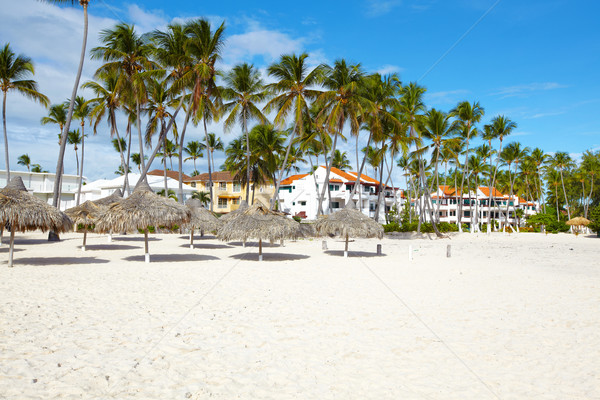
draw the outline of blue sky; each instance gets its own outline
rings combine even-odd
[[[587,149],[600,149],[600,85],[598,77],[600,62],[600,30],[597,23],[600,7],[597,1],[530,0],[525,2],[514,0],[386,0],[280,2],[276,1],[248,2],[133,1],[92,0],[90,6],[90,48],[98,44],[98,30],[112,26],[120,20],[135,24],[141,32],[165,27],[168,22],[203,16],[217,24],[225,20],[227,41],[221,66],[225,69],[246,60],[263,69],[283,53],[308,52],[313,64],[330,63],[339,58],[361,63],[368,72],[398,73],[403,82],[417,81],[427,88],[427,106],[449,111],[460,100],[479,101],[486,111],[483,123],[502,113],[518,123],[518,129],[507,141],[517,140],[526,146],[543,148],[546,152],[567,151],[576,157]],[[56,103],[69,97],[79,54],[82,18],[80,7],[58,7],[33,0],[15,2],[0,0],[7,14],[0,28],[1,43],[10,42],[13,49],[34,59],[40,89]],[[43,108],[15,95],[9,95],[7,113],[12,168],[17,170],[16,158],[25,152],[51,172],[55,168],[58,149],[54,127],[40,126],[39,119],[47,113]],[[102,125],[97,136],[89,138],[85,175],[92,179],[113,177],[120,160],[108,144],[106,128]],[[240,132],[223,134],[218,123],[209,128],[228,142]],[[90,79],[98,63],[87,61],[83,80]],[[69,154],[67,173],[75,170],[74,156]],[[199,139],[201,130],[190,129],[189,140]],[[354,144],[349,142],[341,147],[352,155]],[[218,156],[215,161],[220,165],[223,156]]]

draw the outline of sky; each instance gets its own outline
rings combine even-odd
[[[479,101],[486,111],[480,126],[503,114],[519,126],[505,142],[518,141],[525,146],[542,148],[546,152],[566,151],[577,159],[585,150],[600,150],[600,32],[597,21],[600,5],[596,0],[569,1],[562,0],[368,0],[287,2],[275,1],[248,2],[228,1],[215,2],[90,0],[88,50],[99,45],[99,32],[123,21],[135,25],[138,34],[164,28],[172,21],[182,22],[204,16],[215,26],[225,22],[226,42],[219,67],[226,70],[241,62],[250,62],[261,70],[265,81],[271,81],[264,71],[283,54],[307,52],[310,65],[330,64],[339,59],[361,64],[365,72],[397,73],[403,83],[415,82],[427,88],[425,99],[428,107],[448,111],[460,101]],[[59,6],[35,0],[0,0],[4,16],[0,29],[0,46],[8,42],[15,53],[26,55],[33,60],[39,89],[54,103],[65,101],[71,94],[80,53],[83,22],[81,6]],[[11,91],[7,98],[6,113],[11,170],[25,170],[16,162],[19,155],[27,153],[33,161],[51,172],[55,172],[58,153],[57,126],[40,124],[40,119],[48,114],[45,108]],[[102,121],[96,134],[87,126],[84,175],[89,179],[114,178],[120,159],[110,143],[108,126]],[[219,122],[209,126],[226,144],[241,133],[240,127],[225,134]],[[91,80],[100,63],[86,59],[81,82]],[[65,173],[76,173],[76,159],[70,146],[65,157]],[[354,139],[340,145],[348,155],[355,169]],[[199,128],[189,127],[185,140],[201,140],[204,132]],[[214,160],[217,167],[223,163],[224,154],[216,152]],[[206,158],[197,161],[201,172],[206,170]],[[184,168],[188,174],[194,169],[190,162]],[[88,99],[93,95],[85,90],[79,93]],[[366,133],[359,139],[366,144]],[[1,156],[0,169],[6,168]],[[393,176],[399,182],[400,171]],[[161,168],[157,161],[152,165]]]

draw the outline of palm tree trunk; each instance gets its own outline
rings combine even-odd
[[[385,156],[383,156],[381,161],[380,164],[380,170],[379,183],[377,201],[375,213],[375,221],[379,222],[379,214],[380,210],[381,198],[383,191],[383,181],[382,183],[383,176],[384,162]]]
[[[590,191],[589,198],[591,201],[593,191],[594,177],[595,176],[591,175],[591,186]],[[588,207],[586,208],[584,218],[587,218],[589,208],[589,204],[588,202]]]
[[[187,127],[193,106],[192,108],[191,103],[185,115],[184,123],[181,134],[180,134],[178,170],[178,180],[179,202],[183,204],[183,158],[184,140]],[[182,93],[181,100],[175,113],[176,115],[183,105],[185,94],[185,89]],[[197,159],[193,158],[194,166],[195,171],[197,171],[196,164],[196,160]],[[170,127],[170,124],[167,128],[167,131]]]
[[[126,170],[126,163],[124,157],[124,152],[121,143],[120,136],[115,122],[113,118],[112,126],[113,124],[113,131],[117,139],[117,145],[118,147],[121,160],[121,165],[123,169],[124,174],[125,176]],[[124,180],[124,186],[125,184],[125,178]]]
[[[277,203],[279,209],[278,203],[279,197],[279,189],[282,178],[283,173],[286,166],[289,155],[298,127],[297,121],[295,121],[293,130],[287,147],[285,156],[282,164],[279,169],[278,177],[275,188],[275,192],[272,199],[272,204],[270,205],[270,209],[273,210]]]
[[[338,135],[337,134],[334,136],[334,140],[332,146],[331,155],[331,159],[328,163],[326,160],[326,173],[324,182],[324,186],[322,190],[321,194],[319,197],[319,210],[322,206],[322,202],[324,198],[326,190],[328,190],[329,184],[329,177],[332,165],[333,159],[333,155],[335,152],[336,147],[337,143],[337,139]],[[329,197],[328,212],[330,212],[331,208],[331,201]]]
[[[555,194],[556,204],[557,216],[557,220],[560,220],[559,209],[558,196],[557,189],[557,185],[553,185],[555,186]]]
[[[471,132],[470,128],[471,128],[470,122],[468,125],[468,132],[466,141],[465,158],[465,162],[463,167],[460,192],[461,194],[461,201],[462,199],[462,195],[463,193],[465,176],[467,175],[468,171],[468,167],[469,145],[469,141]],[[459,204],[458,211],[459,212],[458,217],[459,231],[463,232],[462,231],[462,215],[463,203],[462,200]]]
[[[208,165],[209,182],[210,204],[210,209],[211,213],[214,210],[213,191],[212,173],[211,166],[211,154],[210,150],[207,151]],[[207,149],[209,149],[209,142],[207,128],[206,123],[206,119],[207,118],[203,117],[203,123],[205,135],[205,137]]]
[[[357,178],[351,194],[352,199],[358,189],[359,193],[359,198],[360,208],[359,208],[362,212],[362,194],[360,190],[359,191],[360,183],[360,179],[366,160],[367,153],[366,151],[362,161],[362,162],[358,171],[357,172]],[[372,139],[372,135],[370,132],[369,135],[367,143],[367,148],[369,147]],[[357,137],[357,149],[356,147],[357,155],[357,166],[358,164],[358,134]]]
[[[244,112],[244,114],[242,123],[243,127],[243,132],[245,136],[246,140],[246,177],[247,181],[246,188],[246,201],[247,203],[249,198],[250,182],[250,148],[249,135],[247,129],[247,118]],[[253,196],[254,198],[254,193]]]
[[[126,130],[126,134],[128,138],[127,151],[127,155],[125,163],[124,178],[124,188],[123,192],[124,194],[126,189],[128,195],[132,194],[131,193],[128,176],[130,169],[129,170],[130,164],[130,157],[132,137],[131,132],[131,124],[128,120],[128,122]]]
[[[142,167],[145,170],[144,150],[143,145],[143,139],[141,129],[141,116],[140,114],[141,110],[139,98],[138,99],[136,93],[136,114],[138,135],[140,160]],[[140,181],[144,181],[147,180],[146,175],[140,177]]]
[[[560,170],[561,182],[565,199],[565,203],[567,210],[568,219],[571,219],[570,213],[570,209],[566,193],[563,176],[562,167]]]
[[[166,157],[166,135],[163,135],[162,141],[163,157],[163,165],[164,185],[164,197],[167,198],[168,196],[168,187],[167,178]],[[161,126],[161,131],[164,131],[164,123],[162,123]]]
[[[488,230],[487,228],[488,233],[492,233],[490,231],[491,218],[492,212],[492,200],[493,196],[492,196],[494,188],[496,176],[500,159],[500,154],[502,150],[502,145],[503,141],[501,136],[500,139],[500,145],[499,150],[497,154],[496,160],[496,164],[494,168],[494,171],[489,192],[489,198],[488,225]],[[490,167],[491,165],[491,156],[490,158]],[[500,209],[500,207],[497,208]]]
[[[70,100],[70,102],[65,125],[67,133],[69,130],[74,108],[74,104],[76,98],[85,58],[88,29],[88,22],[87,3],[82,3],[84,17],[83,40],[80,56],[80,60],[77,73]],[[66,147],[66,140],[61,143],[57,164],[55,178],[55,183],[53,195],[53,206],[58,207],[59,199],[61,191],[63,167]],[[59,239],[55,232],[49,232],[49,239],[55,240]],[[7,163],[7,171],[8,169],[8,161]]]
[[[81,137],[81,165],[79,173],[78,192],[77,191],[76,205],[77,207],[80,203],[80,199],[82,186],[82,181],[84,165],[84,147],[85,143],[84,124],[83,122],[81,125],[82,136]]]
[[[10,176],[9,157],[9,150],[7,134],[6,121],[6,101],[7,93],[5,90],[3,93],[3,103],[2,110],[3,124],[3,128],[5,148],[5,162],[7,174],[7,184],[10,180]]]

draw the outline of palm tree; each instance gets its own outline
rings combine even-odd
[[[76,158],[76,167],[77,175],[79,175],[80,169],[78,153],[77,154],[78,149],[78,145],[81,144],[82,140],[81,134],[78,128],[77,130],[73,130],[69,132],[67,136],[67,140],[68,144],[74,145],[74,149]]]
[[[170,165],[170,169],[173,170],[172,159],[174,157],[178,157],[178,145],[174,142],[170,140],[166,139],[162,148],[162,151],[158,153],[158,156],[162,157],[164,162],[167,159],[169,159]]]
[[[34,67],[31,59],[23,55],[16,55],[11,49],[8,43],[0,50],[0,88],[3,93],[2,115],[3,121],[3,128],[5,147],[5,165],[7,173],[7,180],[10,180],[9,152],[8,139],[6,124],[6,102],[8,91],[15,91],[45,106],[49,103],[48,98],[37,90],[37,84],[34,80],[26,79],[29,75],[34,75]]]
[[[196,165],[196,159],[203,157],[202,151],[206,146],[198,141],[189,141],[183,150],[189,157],[185,158],[184,161],[192,160],[194,164],[194,172],[198,172]]]
[[[200,191],[196,191],[192,193],[192,198],[200,200],[201,204],[205,206],[210,202],[209,192]]]
[[[215,133],[208,133],[207,141],[208,149],[208,153],[210,153],[210,157],[209,157],[212,163],[212,168],[213,172],[215,170],[214,165],[214,159],[213,155],[215,150],[222,151],[224,151],[224,146],[222,141],[220,137],[216,137]]]
[[[31,160],[28,154],[24,154],[20,156],[19,157],[17,163],[18,165],[22,165],[24,166],[30,171],[31,164]]]
[[[517,124],[506,117],[502,115],[494,117],[489,125],[488,132],[494,139],[498,139],[500,143],[498,153],[497,151],[496,163],[493,172],[491,183],[489,187],[489,197],[488,202],[490,209],[488,215],[487,233],[490,234],[491,230],[492,201],[493,195],[492,191],[495,186],[496,177],[498,170],[499,163],[501,159],[500,155],[502,152],[503,139],[507,136],[511,134],[513,130],[517,128]],[[501,211],[499,206],[497,210]]]
[[[75,118],[80,120],[81,140],[81,165],[79,171],[79,176],[78,189],[76,201],[76,205],[79,205],[80,201],[81,192],[83,181],[84,158],[85,142],[85,123],[87,119],[90,119],[91,115],[91,110],[90,103],[85,100],[82,96],[78,96],[75,100],[74,110],[73,115]]]
[[[265,99],[266,93],[264,89],[264,85],[260,77],[260,73],[251,65],[246,63],[235,66],[225,77],[224,80],[226,86],[222,92],[223,99],[230,101],[222,105],[225,112],[230,113],[224,122],[224,127],[226,131],[230,131],[237,120],[242,126],[242,132],[246,139],[246,160],[247,164],[246,171],[247,175],[246,180],[250,182],[250,140],[248,134],[248,120],[254,119],[263,124],[267,124],[267,119],[256,105]],[[249,185],[246,185],[246,201],[248,201],[249,195]]]
[[[203,120],[206,144],[210,148],[208,141],[207,120],[218,119],[219,113],[218,107],[219,95],[219,90],[216,84],[215,77],[217,76],[216,63],[221,57],[221,53],[224,43],[224,31],[225,27],[223,22],[213,33],[210,22],[204,19],[199,19],[189,22],[186,26],[185,31],[189,37],[189,41],[186,47],[193,61],[192,69],[193,85],[188,112],[180,138],[182,145],[184,138],[189,112],[193,112],[196,121]],[[212,173],[210,152],[207,157],[211,200],[210,207],[213,212],[213,203]],[[180,197],[182,197],[183,191],[182,183],[180,181]]]
[[[301,134],[304,130],[304,118],[309,115],[309,102],[317,98],[320,92],[312,88],[320,83],[324,68],[320,65],[310,71],[305,62],[309,54],[304,53],[298,56],[294,54],[282,55],[278,63],[271,64],[267,70],[269,75],[278,81],[266,86],[272,97],[264,107],[264,111],[269,112],[275,110],[276,114],[274,121],[275,125],[282,127],[287,117],[292,113],[294,123],[292,131],[283,161],[280,165],[278,176],[272,201],[271,208],[275,207],[278,201],[279,188],[283,173],[291,147],[297,134]]]
[[[92,59],[101,59],[106,62],[96,72],[96,78],[112,73],[118,73],[116,87],[119,94],[128,96],[128,98],[135,106],[136,123],[138,130],[139,152],[142,157],[142,169],[145,169],[143,145],[144,143],[141,130],[141,104],[145,102],[147,96],[145,82],[149,78],[161,76],[165,71],[159,69],[157,64],[150,59],[153,48],[147,41],[136,33],[134,26],[124,23],[119,23],[112,29],[101,30],[100,39],[104,46],[95,47],[91,51]],[[145,179],[143,171],[141,180]]]
[[[321,109],[318,118],[334,136],[331,152],[335,153],[338,137],[342,135],[345,124],[349,121],[351,133],[357,135],[360,127],[359,117],[363,112],[363,105],[368,102],[361,94],[361,84],[365,76],[360,64],[347,64],[345,60],[336,60],[333,67],[328,66],[324,67],[324,74],[323,85],[327,90],[320,95],[317,101]],[[329,177],[332,163],[328,163],[326,171],[324,185],[319,198],[319,205],[323,201],[325,193],[329,186]],[[327,209],[332,210],[330,202]]]
[[[337,148],[333,155],[333,158],[331,162],[332,166],[341,170],[346,170],[351,168],[351,165],[346,152],[342,152],[338,149]]]
[[[140,171],[141,173],[141,158],[139,153],[132,153],[131,156],[131,160],[137,167],[139,172]]]
[[[48,171],[43,169],[40,164],[32,164],[31,168],[31,172],[37,173],[41,173],[48,172]]]
[[[590,182],[590,188],[589,195],[584,195],[584,217],[587,218],[589,207],[593,192],[595,176],[600,173],[600,161],[596,154],[589,150],[583,153],[581,165],[581,169],[586,176],[589,176]]]
[[[566,205],[568,219],[571,219],[569,202],[567,196],[564,182],[563,171],[571,168],[575,165],[569,154],[565,152],[556,152],[554,156],[550,160],[552,166],[557,169],[560,174],[560,178]]]
[[[76,98],[85,58],[88,29],[88,10],[89,0],[78,0],[79,4],[83,7],[83,13],[84,21],[82,46],[80,54],[80,58],[77,72],[70,100],[65,127],[65,131],[69,131],[75,105]],[[60,147],[56,171],[56,182],[53,195],[53,205],[58,207],[62,177],[65,149],[66,151],[66,140]],[[75,4],[76,0],[45,0],[49,2],[59,4],[71,3],[71,5]]]
[[[47,117],[42,117],[40,121],[42,125],[45,125],[51,123],[58,125],[60,131],[58,135],[59,141],[59,146],[61,145],[63,134],[63,132],[67,117],[67,107],[65,103],[61,103],[50,106]]]
[[[466,151],[465,152],[465,160],[463,166],[463,177],[461,182],[460,191],[462,198],[464,185],[464,180],[468,173],[469,143],[472,134],[477,132],[474,125],[479,122],[485,113],[483,107],[480,106],[479,102],[475,102],[472,104],[467,101],[462,101],[450,112],[452,115],[457,117],[462,135],[465,140]],[[461,222],[463,202],[461,198],[458,209],[458,218],[459,230],[462,230]]]
[[[545,214],[545,201],[543,201],[542,178],[542,168],[550,157],[540,148],[535,148],[531,153],[530,157],[532,162],[535,166],[535,173],[534,180],[536,192],[536,196],[538,200],[543,206],[543,211]]]

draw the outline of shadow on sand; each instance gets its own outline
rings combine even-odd
[[[216,244],[208,243],[196,242],[196,240],[194,240],[194,249],[219,249],[232,248],[234,247],[226,244]],[[180,245],[180,247],[189,249],[190,245],[188,240],[188,243]]]
[[[194,241],[200,240],[198,241],[200,241],[212,239],[216,239],[216,236],[210,234],[206,234],[203,236],[194,234]],[[178,237],[181,239],[187,239],[189,242],[189,235],[183,235]]]
[[[219,258],[214,256],[209,255],[189,254],[154,254],[150,253],[150,262],[181,262],[200,261],[219,260]],[[142,254],[143,255],[137,255],[125,257],[122,260],[129,261],[144,262],[146,257]]]
[[[381,257],[386,255],[387,254],[383,253],[379,255],[375,252],[371,252],[355,251],[349,250],[348,253],[348,257]],[[341,250],[327,250],[323,252],[325,253],[332,256],[339,256],[343,257],[345,251]]]
[[[86,251],[91,251],[114,250],[125,250],[140,249],[144,247],[142,246],[121,245],[119,244],[97,244],[89,245],[90,244],[86,245]],[[81,245],[77,247],[80,249]]]
[[[281,247],[280,243],[275,243],[271,244],[271,243],[267,241],[263,241],[262,246],[263,244],[263,248],[270,248]],[[246,247],[257,247],[258,249],[258,241],[247,241],[246,243]],[[239,241],[235,241],[237,242],[227,242],[228,245],[232,246],[241,247],[243,246],[243,242]]]
[[[20,258],[14,258],[15,265],[24,265],[22,264],[43,266],[52,265],[75,265],[94,264],[109,263],[109,260],[104,259],[100,259],[93,257],[30,257]]]
[[[121,241],[138,242],[144,242],[144,236],[142,235],[140,236],[128,236],[130,237],[122,236],[113,236],[112,241],[115,242]],[[148,239],[149,242],[154,241],[160,241],[161,239],[155,237],[149,236]]]
[[[310,257],[306,255],[295,254],[281,253],[271,253],[263,251],[263,261],[290,261],[306,259]],[[242,253],[229,256],[231,258],[242,260],[254,261],[258,261],[258,252],[253,252],[249,253]]]
[[[0,253],[7,253],[8,255],[9,250],[9,246],[7,245],[2,245],[0,248]],[[13,250],[13,252],[20,252],[25,250],[26,249],[20,248],[16,248],[16,246]]]

